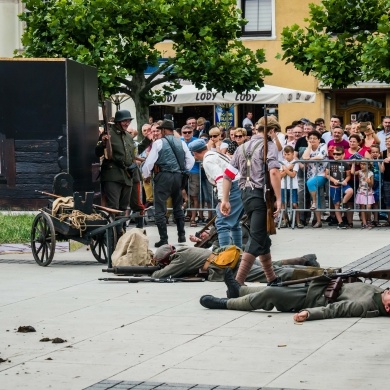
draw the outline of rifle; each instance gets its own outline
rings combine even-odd
[[[215,232],[207,237],[203,239],[199,242],[195,243],[195,247],[203,248],[205,246],[211,241],[215,240],[213,239],[217,236],[217,232],[215,229]],[[211,225],[213,225],[217,216],[216,214],[200,231],[196,233],[196,237],[200,238],[201,234],[207,230]]]
[[[122,275],[142,275],[144,274],[149,275],[154,274],[152,273],[161,269],[161,267],[157,266],[118,266],[112,268],[102,269],[102,272],[113,273],[117,275],[119,274]]]
[[[266,204],[267,212],[266,218],[267,224],[267,232],[270,236],[276,234],[276,230],[274,218],[273,214],[274,212],[274,208],[275,194],[271,184],[270,175],[268,168],[267,161],[268,148],[267,119],[267,113],[265,108],[264,113],[264,145],[263,150],[264,172],[264,199]]]
[[[330,279],[335,279],[339,278],[343,279],[354,278],[363,278],[367,280],[378,279],[390,280],[390,269],[386,269],[384,270],[375,270],[366,272],[362,271],[358,271],[352,270],[340,273],[326,274],[318,276],[310,277],[303,279],[294,280],[282,282],[278,283],[277,286],[280,287],[298,284],[304,283],[308,283],[312,281],[320,278],[324,276],[328,277]]]
[[[107,135],[107,139],[105,141],[104,157],[108,160],[112,160],[112,147],[110,137],[108,130],[108,123],[106,109],[105,100],[103,92],[101,90],[100,94],[102,107],[103,123],[104,128],[103,135]]]
[[[97,280],[104,281],[126,281],[129,283],[147,282],[162,283],[166,283],[187,282],[203,282],[206,280],[203,278],[194,277],[186,278],[170,278],[172,277],[165,278],[161,278],[141,277],[133,277],[129,278],[100,278]]]
[[[93,207],[97,209],[105,211],[109,213],[118,214],[123,213],[123,211],[105,207],[99,205],[93,204]],[[35,192],[50,196],[56,198],[62,198],[60,197],[62,196],[51,193],[43,191],[35,190]]]

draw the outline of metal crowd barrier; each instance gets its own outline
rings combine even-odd
[[[372,208],[368,210],[364,209],[363,210],[356,204],[355,197],[359,182],[356,175],[355,180],[351,180],[349,184],[353,190],[354,194],[349,202],[353,203],[353,207],[349,208],[348,211],[335,209],[332,205],[329,182],[327,178],[325,185],[323,185],[319,192],[319,198],[317,193],[317,206],[320,204],[326,207],[318,207],[314,211],[307,207],[299,207],[299,204],[306,205],[311,202],[311,197],[306,185],[307,179],[307,171],[300,168],[299,171],[304,184],[300,199],[298,190],[298,207],[293,209],[292,196],[292,191],[288,192],[287,193],[288,187],[292,187],[293,178],[287,176],[283,179],[285,183],[283,191],[285,191],[285,195],[286,207],[281,210],[278,223],[278,228],[280,228],[283,220],[282,216],[285,211],[287,213],[291,228],[295,229],[296,219],[296,213],[312,213],[316,211],[323,213],[330,213],[335,211],[346,212],[360,212],[362,211],[383,213],[388,211],[383,200],[384,195],[382,191],[383,183],[382,174],[380,172],[380,177],[378,191],[380,195],[377,208]],[[294,164],[313,164],[317,165],[326,163],[329,169],[329,163],[336,163],[336,160],[331,160],[325,159],[323,160],[295,160]],[[371,163],[375,162],[382,163],[383,159],[372,160],[370,159],[350,159],[348,160],[337,160],[337,162],[356,163],[364,162]]]

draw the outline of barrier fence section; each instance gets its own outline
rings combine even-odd
[[[291,228],[295,228],[297,222],[303,213],[311,215],[312,212],[331,213],[338,211],[349,214],[351,219],[354,212],[361,212],[362,208],[356,202],[356,193],[359,186],[359,181],[358,174],[351,175],[351,179],[348,183],[353,190],[353,194],[348,204],[348,210],[336,208],[333,201],[331,186],[327,177],[324,179],[325,172],[330,174],[336,178],[337,176],[345,178],[346,172],[343,163],[350,165],[355,164],[356,173],[360,170],[360,163],[365,162],[369,164],[369,169],[373,174],[374,184],[372,188],[376,201],[368,212],[375,213],[387,213],[386,205],[384,199],[382,174],[379,169],[384,159],[370,160],[365,159],[347,160],[333,160],[325,159],[321,160],[296,160],[292,163],[300,165],[297,174],[297,179],[298,183],[297,187],[298,198],[296,203],[293,202],[293,192],[287,190],[293,187],[293,178],[287,176],[281,180],[284,181],[284,189],[281,190],[284,194],[285,203],[278,219],[278,228],[280,228],[284,220],[283,215],[287,218],[288,224]],[[215,189],[208,181],[205,173],[202,168],[198,176],[199,184],[199,191],[195,194],[191,195],[189,182],[186,193],[187,199],[186,211],[198,211],[203,218],[203,212],[214,211],[218,201]],[[307,181],[311,179],[311,185],[317,189],[317,197],[314,210],[312,206],[312,196],[307,186]],[[199,203],[199,207],[194,207],[192,197],[197,197]],[[337,174],[334,169],[330,172],[330,164],[338,166]],[[308,177],[308,165],[311,164],[310,177]],[[366,194],[370,192],[370,187],[366,187]],[[376,164],[373,171],[373,164]],[[314,173],[322,172],[318,175]],[[173,209],[168,207],[168,211]]]
[[[299,169],[297,173],[298,180],[298,203],[293,203],[293,192],[287,190],[293,187],[293,178],[287,176],[283,178],[284,182],[284,198],[286,202],[282,208],[281,214],[278,223],[279,229],[284,222],[283,213],[286,218],[290,227],[295,228],[297,222],[301,219],[306,219],[306,213],[320,212],[321,213],[331,213],[338,212],[345,213],[352,222],[353,213],[356,212],[368,211],[370,213],[380,213],[387,212],[386,205],[384,200],[383,179],[380,167],[383,163],[383,159],[372,160],[363,158],[352,160],[330,160],[326,159],[320,160],[295,160],[293,164],[299,164]],[[368,167],[365,177],[367,178],[369,170],[373,173],[373,187],[367,186],[363,192],[367,199],[366,208],[372,207],[368,210],[360,207],[360,204],[356,204],[356,196],[359,185],[359,179],[360,163],[367,163]],[[348,202],[347,208],[341,206],[344,192],[347,188],[344,186],[337,186],[329,181],[328,177],[341,178],[345,179],[347,173],[343,163],[347,163],[350,167],[354,164],[356,174],[351,174],[351,179],[347,182],[353,191],[351,198]],[[338,197],[335,198],[336,192],[330,188],[342,188],[341,193],[341,202],[337,204]],[[371,205],[368,201],[368,196],[372,191],[375,199],[375,203]],[[310,193],[307,185],[310,178],[310,187],[316,189]],[[308,165],[311,164],[310,177],[308,177]],[[316,201],[313,206],[313,192],[315,193]],[[331,165],[337,168],[330,169]],[[371,219],[370,214],[367,219]]]

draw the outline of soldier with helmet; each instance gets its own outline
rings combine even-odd
[[[102,193],[106,200],[107,207],[126,211],[129,204],[132,186],[132,179],[131,174],[128,169],[133,163],[134,159],[135,145],[133,139],[127,131],[128,126],[133,118],[128,110],[118,110],[115,115],[114,122],[109,131],[109,135],[103,132],[100,136],[95,151],[96,156],[100,158],[104,155],[101,165],[101,174],[100,178],[102,187]],[[111,144],[112,154],[109,159],[105,153],[105,149],[108,144],[108,140]]]

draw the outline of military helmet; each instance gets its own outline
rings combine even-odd
[[[114,122],[119,122],[127,120],[131,120],[133,119],[131,115],[130,111],[126,110],[118,110],[115,114]]]

